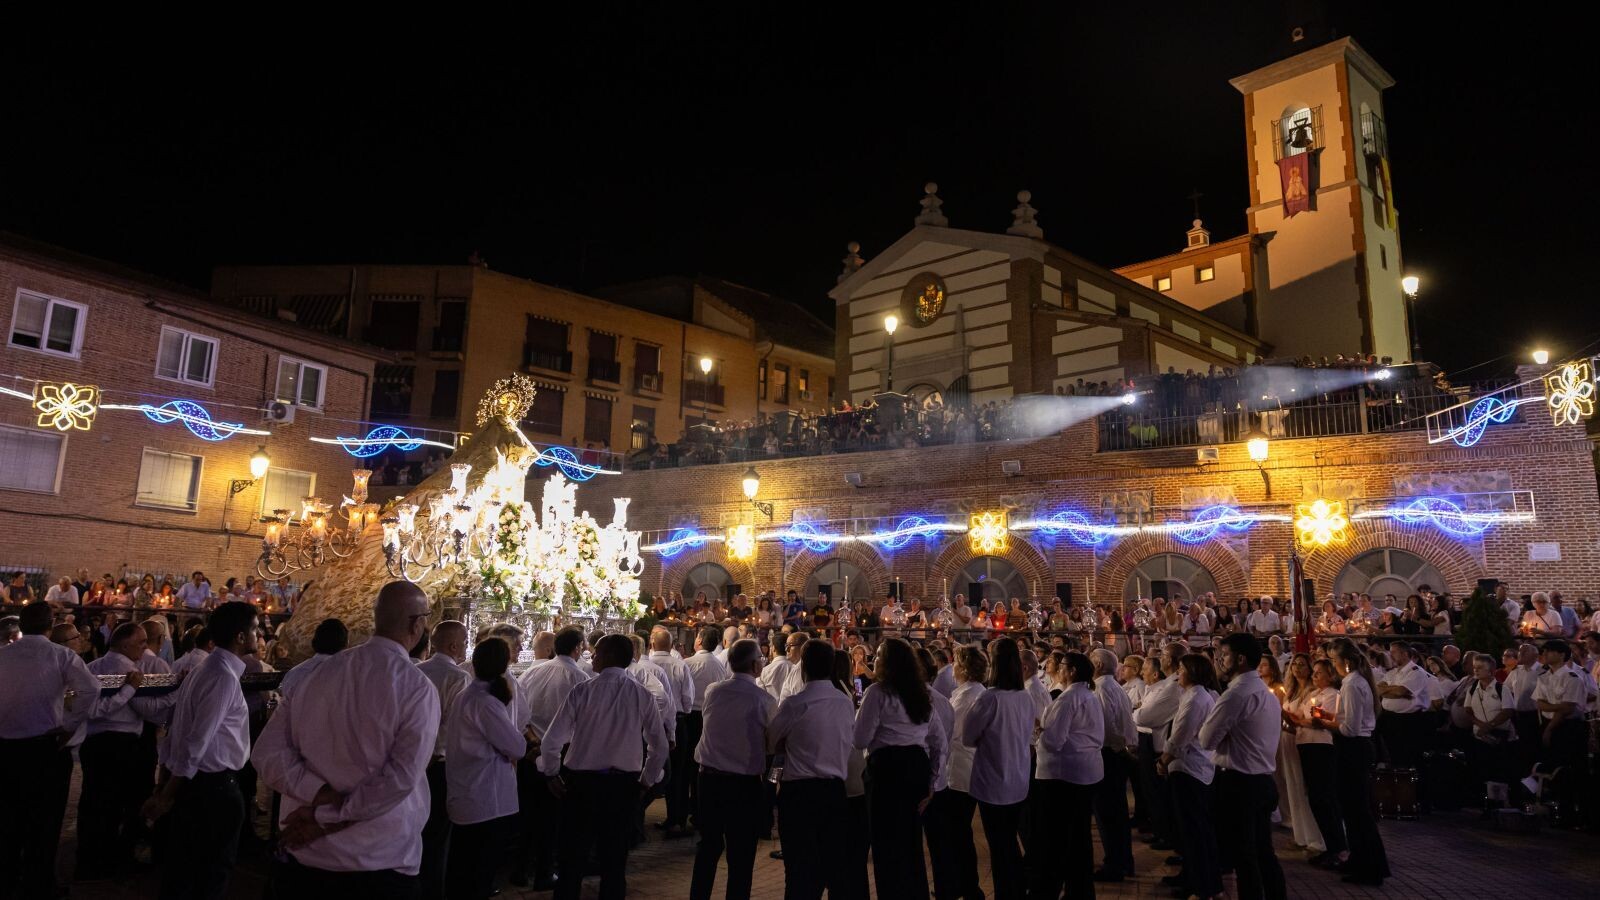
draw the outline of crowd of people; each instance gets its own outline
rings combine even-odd
[[[56,897],[54,861],[74,759],[81,770],[77,872],[82,879],[125,876],[153,845],[166,897],[220,897],[242,842],[254,841],[259,781],[274,797],[277,848],[270,879],[274,896],[490,896],[500,878],[575,898],[585,874],[599,874],[601,897],[624,896],[629,848],[644,840],[646,807],[663,801],[662,838],[697,837],[689,896],[708,898],[725,860],[728,897],[748,896],[759,840],[775,836],[789,896],[866,897],[870,871],[880,897],[928,896],[945,897],[979,897],[975,831],[985,835],[995,897],[1092,895],[1094,883],[1132,877],[1135,837],[1171,855],[1163,883],[1180,896],[1221,897],[1230,870],[1240,897],[1284,897],[1286,887],[1271,835],[1275,820],[1312,862],[1358,884],[1379,884],[1392,873],[1373,812],[1374,766],[1409,767],[1431,747],[1460,746],[1471,756],[1475,780],[1518,793],[1523,775],[1584,771],[1600,632],[1568,644],[1543,594],[1519,613],[1542,632],[1504,657],[1444,652],[1431,672],[1408,640],[1329,634],[1304,653],[1282,648],[1283,618],[1264,602],[1241,628],[1182,634],[1150,630],[1120,654],[1094,633],[921,629],[890,601],[890,628],[837,627],[792,598],[775,624],[730,614],[719,624],[684,628],[662,623],[641,634],[524,633],[510,624],[470,633],[460,621],[429,622],[429,599],[413,584],[392,582],[375,598],[371,640],[349,649],[346,625],[331,618],[316,628],[313,656],[293,666],[271,692],[248,690],[250,672],[265,672],[260,608],[238,599],[215,604],[188,649],[168,665],[159,620],[118,625],[103,656],[85,648],[51,603],[30,603],[0,628],[0,767],[21,777],[0,840],[3,896]],[[176,670],[175,691],[141,688]],[[1205,620],[1210,608],[1201,597],[1183,614]],[[124,679],[102,691],[101,675]],[[1105,852],[1094,860],[1093,829]]]

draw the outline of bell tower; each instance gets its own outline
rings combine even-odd
[[[1411,359],[1411,343],[1385,125],[1381,93],[1395,82],[1352,38],[1342,38],[1312,47],[1297,27],[1289,57],[1230,81],[1244,96],[1250,183],[1249,232],[1269,240],[1267,290],[1259,293],[1259,333],[1277,356],[1319,356],[1358,352],[1401,361]]]

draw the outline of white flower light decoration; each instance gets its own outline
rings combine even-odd
[[[1308,504],[1297,504],[1296,509],[1295,527],[1298,540],[1302,547],[1314,549],[1346,541],[1350,520],[1345,511],[1343,502],[1319,498]]]
[[[1545,377],[1547,403],[1555,426],[1574,425],[1592,416],[1595,410],[1596,388],[1590,361],[1583,360],[1565,364],[1561,368]]]
[[[49,383],[42,382],[38,386],[33,406],[39,414],[37,421],[38,427],[53,427],[61,431],[78,430],[89,431],[98,410],[99,392],[98,387],[65,383]]]
[[[974,554],[992,555],[1006,552],[1008,545],[1008,517],[1006,511],[998,511],[974,513],[970,516],[968,534],[970,548]]]
[[[725,541],[729,559],[736,561],[747,561],[755,557],[756,544],[753,526],[746,524],[739,524],[728,529]]]

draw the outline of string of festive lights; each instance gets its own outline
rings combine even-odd
[[[1456,537],[1465,538],[1480,537],[1496,524],[1533,522],[1536,517],[1532,509],[1494,509],[1470,510],[1449,499],[1437,497],[1420,497],[1401,505],[1360,511],[1353,515],[1352,519],[1389,518],[1410,525],[1430,525]]]
[[[181,422],[195,436],[208,441],[222,441],[236,434],[264,436],[272,434],[266,430],[247,428],[241,423],[216,421],[204,406],[189,400],[171,400],[160,405],[144,404],[127,405],[121,404],[102,404],[101,409],[140,411],[152,421],[162,424]]]
[[[390,425],[382,425],[372,429],[364,438],[346,437],[327,438],[311,437],[312,442],[338,445],[354,457],[365,459],[378,455],[389,449],[411,451],[425,445],[453,450],[455,445],[413,436],[401,428]]]
[[[556,466],[568,480],[579,481],[586,481],[598,474],[620,474],[619,470],[606,469],[597,465],[581,462],[577,455],[567,447],[553,446],[539,450],[534,463],[541,467]]]

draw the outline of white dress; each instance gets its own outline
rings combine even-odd
[[[1292,829],[1294,844],[1322,853],[1326,846],[1310,808],[1295,734],[1289,730],[1280,733],[1280,741],[1277,756],[1277,778],[1280,795],[1280,810],[1283,814],[1284,824]],[[1300,718],[1309,716],[1314,691],[1305,691],[1299,700],[1287,703],[1285,708]]]

